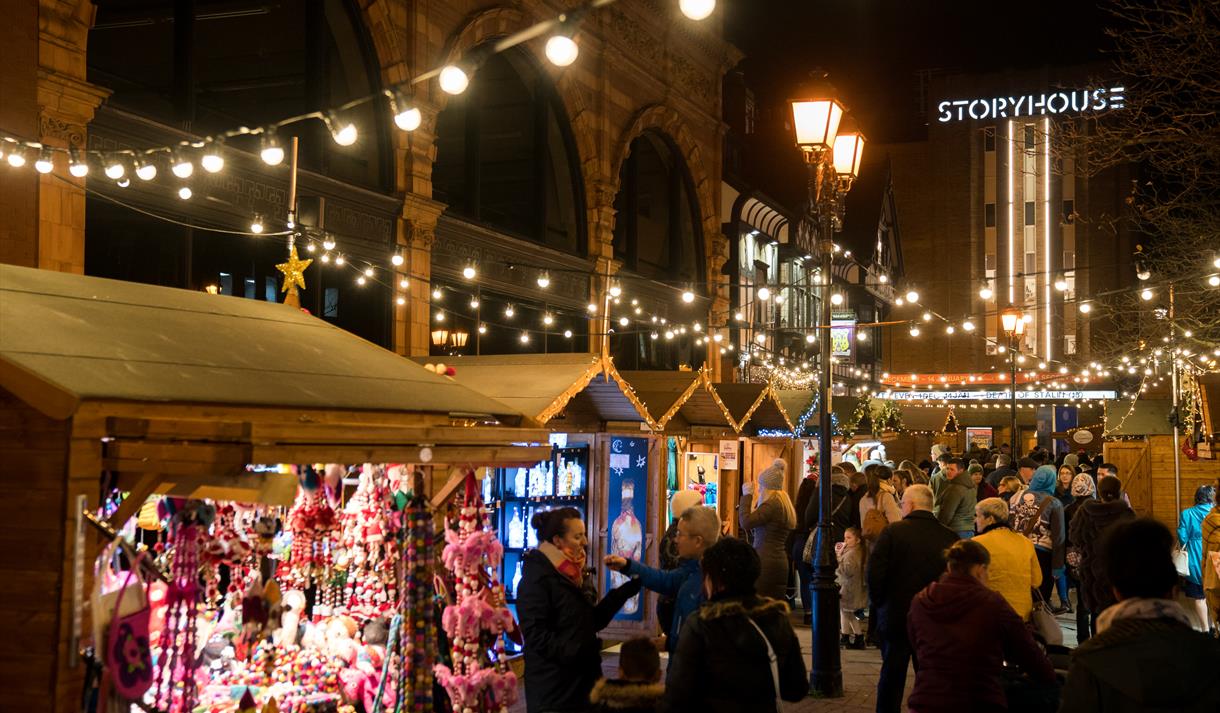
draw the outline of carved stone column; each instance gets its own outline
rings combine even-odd
[[[95,9],[88,0],[75,3],[52,0],[41,0],[39,7],[39,42],[36,98],[39,109],[39,141],[49,146],[84,148],[88,126],[96,109],[111,92],[86,82],[86,49],[88,33],[95,17]],[[71,177],[67,170],[67,163],[61,156],[52,173],[39,176],[38,184],[37,268],[80,273],[84,271],[85,221],[84,180]]]
[[[431,252],[436,237],[435,229],[445,205],[409,192],[404,199],[403,212],[398,222],[397,241],[405,259],[404,265],[396,270],[395,292],[396,296],[395,311],[394,346],[396,352],[405,356],[427,356],[430,348]],[[404,278],[410,282],[404,291],[398,284]]]
[[[589,192],[592,199],[588,209],[589,222],[588,227],[589,253],[594,269],[594,277],[590,282],[589,302],[598,306],[598,312],[589,316],[589,337],[588,348],[592,354],[609,354],[609,317],[604,300],[612,278],[621,268],[621,262],[614,259],[613,236],[615,217],[614,202],[618,187],[607,181],[596,181]]]

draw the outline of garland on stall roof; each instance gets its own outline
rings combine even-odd
[[[454,713],[505,713],[516,700],[518,678],[508,669],[502,636],[516,625],[506,605],[504,588],[493,573],[498,571],[503,554],[503,547],[488,523],[488,514],[482,503],[473,470],[469,470],[466,475],[457,529],[446,528],[446,543],[442,555],[443,563],[455,574],[456,602],[446,607],[442,616],[442,626],[452,642],[452,668],[438,663],[435,668],[436,678],[449,694]]]

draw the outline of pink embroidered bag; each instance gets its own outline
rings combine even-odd
[[[136,611],[120,616],[119,605],[123,599],[123,592],[139,569],[144,556],[142,551],[132,564],[116,599],[115,609],[111,619],[104,657],[113,690],[126,701],[140,700],[152,684],[154,673],[152,663],[149,632],[151,611],[148,600],[148,589],[136,576],[136,584],[144,589],[145,605]]]

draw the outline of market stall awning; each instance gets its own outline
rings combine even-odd
[[[664,429],[672,422],[694,426],[725,427],[737,431],[737,427],[728,409],[717,393],[705,370],[697,371],[625,371],[621,374],[631,385],[647,409],[658,429]]]
[[[771,384],[751,383],[721,383],[714,385],[714,389],[729,410],[734,422],[736,430],[756,433],[760,431],[792,431],[794,425],[780,402],[778,394]]]
[[[514,407],[543,425],[560,418],[575,424],[587,420],[644,422],[654,426],[650,414],[632,387],[614,366],[611,359],[585,353],[561,353],[459,357],[429,357],[416,359],[422,363],[442,363],[455,367],[455,382]]]
[[[534,463],[545,450],[516,444],[547,441],[546,430],[506,426],[531,423],[519,411],[298,310],[279,304],[0,264],[0,387],[51,419],[69,422],[73,442],[69,467],[78,475],[114,472],[119,488],[137,493],[168,492],[196,498],[220,491],[261,501],[290,502],[295,483],[287,484],[283,472],[248,472],[250,464],[396,462],[434,465]]]
[[[61,419],[72,415],[83,402],[100,400],[149,403],[202,404],[299,409],[436,413],[520,419],[520,412],[297,309],[281,304],[0,264],[0,384],[46,414]]]

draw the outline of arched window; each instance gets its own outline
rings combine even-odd
[[[466,92],[450,99],[438,119],[433,185],[434,198],[449,205],[450,214],[569,253],[582,255],[587,251],[583,215],[583,193],[574,142],[563,105],[550,82],[525,51],[509,51],[491,55],[477,70]]]
[[[703,262],[701,225],[692,180],[672,140],[659,133],[648,131],[633,140],[628,157],[620,170],[620,188],[615,200],[616,221],[613,240],[615,257],[623,261],[627,269],[644,276],[670,281],[699,281]]]

